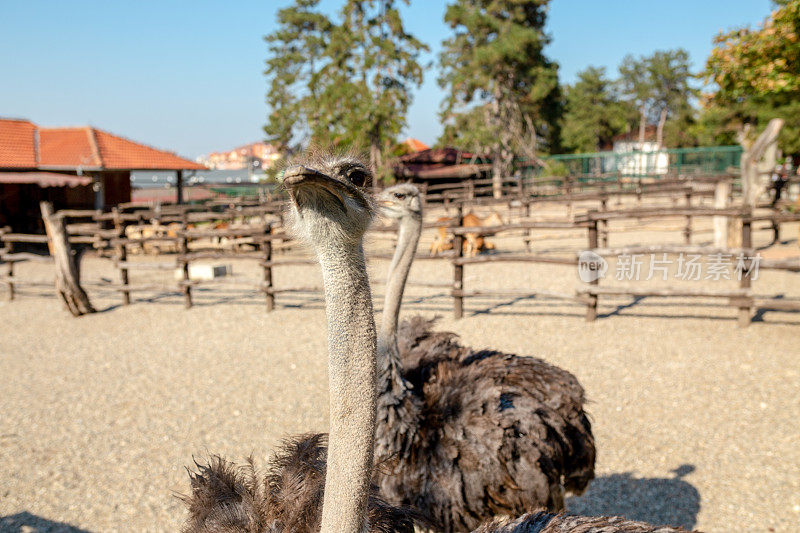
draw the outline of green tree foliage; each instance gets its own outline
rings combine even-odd
[[[332,55],[336,59],[334,71],[342,78],[349,78],[359,98],[354,102],[358,118],[355,128],[360,138],[365,137],[370,150],[370,160],[376,168],[386,170],[382,155],[390,150],[406,122],[406,114],[411,102],[411,89],[423,82],[423,70],[418,60],[421,53],[428,50],[427,46],[405,31],[400,14],[393,0],[348,0],[342,12],[343,22],[334,33],[331,45]],[[338,104],[352,105],[345,94],[343,100],[336,100]],[[352,78],[353,74],[357,79],[354,84]]]
[[[651,55],[638,58],[626,56],[619,68],[621,89],[624,97],[639,110],[638,126],[641,136],[646,125],[656,125],[664,145],[673,147],[692,145],[696,140],[690,135],[696,109],[692,106],[700,91],[692,86],[693,76],[690,69],[688,52],[682,49],[658,51]]]
[[[730,142],[745,122],[764,127],[771,118],[780,117],[786,121],[779,138],[779,146],[787,153],[800,154],[800,0],[784,0],[776,3],[777,7],[759,28],[742,28],[717,35],[714,46],[706,65],[706,79],[716,90],[706,98],[699,134],[704,140],[715,142]]]
[[[625,132],[628,126],[628,117],[637,113],[627,103],[620,100],[615,83],[607,78],[604,67],[589,67],[578,74],[578,80],[572,85],[566,88],[566,103],[561,132],[562,138],[562,145],[567,152],[594,152],[611,145],[614,136]]]
[[[488,104],[474,106],[460,113],[454,113],[444,125],[443,131],[436,144],[441,147],[453,146],[482,155],[489,153],[497,138],[493,130],[487,126]]]
[[[496,195],[503,175],[508,174],[514,155],[531,155],[538,143],[545,142],[550,149],[556,149],[559,141],[558,120],[560,113],[560,97],[556,65],[544,56],[543,49],[549,40],[544,30],[548,0],[457,0],[448,6],[444,19],[455,34],[444,42],[440,57],[441,73],[438,84],[448,90],[442,113],[447,138],[457,143],[462,139],[466,145],[489,141],[483,148],[492,154]],[[476,127],[481,131],[465,131],[464,126]]]
[[[411,90],[422,83],[423,69],[419,62],[419,55],[428,48],[405,30],[395,0],[347,0],[336,23],[317,11],[318,0],[296,0],[294,5],[279,11],[277,30],[265,38],[271,47],[266,71],[269,87],[267,98],[270,111],[265,131],[269,140],[292,148],[307,142],[344,148],[369,148],[371,162],[380,174],[387,172],[384,157],[405,125],[407,112],[411,102]]]
[[[323,66],[327,63],[325,55],[333,28],[332,22],[324,15],[314,10],[319,0],[297,0],[295,5],[279,10],[277,14],[278,27],[273,33],[265,37],[269,50],[265,73],[268,80],[267,103],[270,112],[264,129],[268,141],[277,144],[285,151],[292,151],[297,148],[298,139],[303,136],[324,137],[319,130],[327,129],[319,120],[320,112],[319,83]]]

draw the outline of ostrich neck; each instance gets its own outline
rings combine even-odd
[[[330,429],[321,526],[321,533],[363,533],[366,529],[367,503],[372,472],[376,408],[376,338],[371,297],[362,246],[328,247],[317,251],[322,268],[328,328]]]
[[[398,317],[404,289],[421,231],[421,219],[412,219],[408,217],[401,220],[397,246],[390,268],[380,332],[378,339],[378,402],[376,428],[377,439],[375,449],[376,459],[382,462],[398,454],[402,455],[412,446],[416,439],[420,407],[418,398],[411,392],[412,386],[402,377],[402,363],[400,358],[397,340]]]
[[[378,344],[380,353],[387,353],[389,345],[397,345],[397,331],[400,308],[405,286],[419,240],[422,226],[421,218],[408,216],[401,219],[399,226],[399,234],[396,249],[390,267],[387,281],[385,298]]]

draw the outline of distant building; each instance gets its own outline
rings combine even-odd
[[[417,139],[409,137],[400,143],[407,153],[414,153],[423,151],[429,149],[430,147],[421,141]]]
[[[204,166],[171,153],[153,148],[93,127],[43,128],[27,120],[0,118],[0,226],[9,225],[16,231],[41,229],[40,201],[45,200],[52,202],[55,208],[105,209],[131,200],[130,171],[137,170],[175,171],[180,190],[183,170],[204,170]]]
[[[657,142],[657,128],[654,124],[645,127],[643,140],[640,142],[638,130],[633,131],[614,137],[612,150],[614,155],[607,158],[613,162],[614,171],[627,175],[635,176],[640,175],[666,174],[669,169],[669,157],[662,146]]]
[[[249,169],[258,170],[271,168],[281,156],[280,152],[272,145],[264,142],[256,142],[240,146],[229,151],[219,152],[213,152],[206,155],[198,157],[197,161],[207,166],[212,169],[221,170],[238,170]]]
[[[474,179],[488,176],[491,169],[491,165],[487,157],[449,147],[434,149],[427,149],[399,157],[393,170],[397,180],[409,180],[420,183],[436,184],[454,180]]]

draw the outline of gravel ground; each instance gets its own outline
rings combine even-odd
[[[280,295],[276,312],[264,314],[263,299],[251,291],[210,288],[196,291],[196,307],[184,311],[179,295],[164,293],[137,294],[133,306],[119,306],[119,297],[97,284],[116,277],[107,260],[90,257],[84,261],[84,277],[92,300],[102,312],[75,320],[62,309],[46,286],[52,275],[50,265],[27,263],[18,268],[19,279],[42,284],[22,288],[17,300],[0,305],[0,531],[177,531],[185,513],[174,495],[188,490],[185,466],[213,451],[236,459],[252,454],[261,462],[282,435],[327,429],[325,322],[320,294]],[[659,523],[677,524],[709,531],[800,531],[800,369],[797,337],[800,314],[763,312],[749,328],[736,328],[736,310],[702,300],[617,298],[602,301],[599,321],[584,323],[582,306],[553,300],[473,298],[466,301],[467,317],[454,321],[446,289],[410,288],[403,312],[444,315],[439,327],[458,332],[469,345],[540,356],[575,373],[587,390],[599,453],[596,479],[583,497],[569,499],[569,511],[590,514],[618,514]],[[538,287],[557,290],[579,285],[573,270],[556,266],[499,263],[466,267],[467,287]],[[760,292],[800,296],[797,273],[763,272],[753,286]],[[277,286],[319,284],[320,276],[315,267],[279,267],[275,274]],[[585,238],[579,231],[571,238],[545,232],[537,236],[537,248],[557,251],[579,248]],[[448,281],[452,273],[444,261],[417,261],[411,279]],[[680,239],[679,232],[668,233],[652,232],[612,237],[612,245]],[[250,262],[233,262],[236,276],[256,277],[259,273]],[[797,251],[797,226],[785,231],[793,239],[768,252]],[[512,239],[496,239],[500,253],[520,246]],[[387,261],[372,262],[374,276],[382,278]],[[691,285],[721,288],[732,283],[707,281]],[[707,238],[707,229],[699,228],[695,243]],[[756,233],[756,243],[769,240],[764,231]],[[383,297],[383,287],[376,285],[376,301]]]

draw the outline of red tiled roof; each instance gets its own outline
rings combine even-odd
[[[39,128],[40,143],[39,148],[39,167],[80,167],[85,168],[89,167],[98,168],[103,166],[98,153],[90,141],[91,129],[87,127],[81,128]]]
[[[105,168],[114,169],[127,169],[182,170],[202,170],[207,169],[204,165],[182,158],[172,153],[156,149],[112,134],[98,129],[94,129],[96,140]]]
[[[92,127],[39,128],[27,121],[0,119],[0,168],[32,168],[87,169],[91,168],[125,170],[147,169],[152,170],[204,170],[205,166],[178,156],[172,153],[156,149]],[[38,129],[38,144],[36,139]]]
[[[36,152],[36,126],[27,120],[5,119],[0,119],[0,167],[9,168],[33,168],[37,167]]]
[[[429,146],[417,139],[408,137],[403,143],[413,152],[417,152],[429,149]]]

